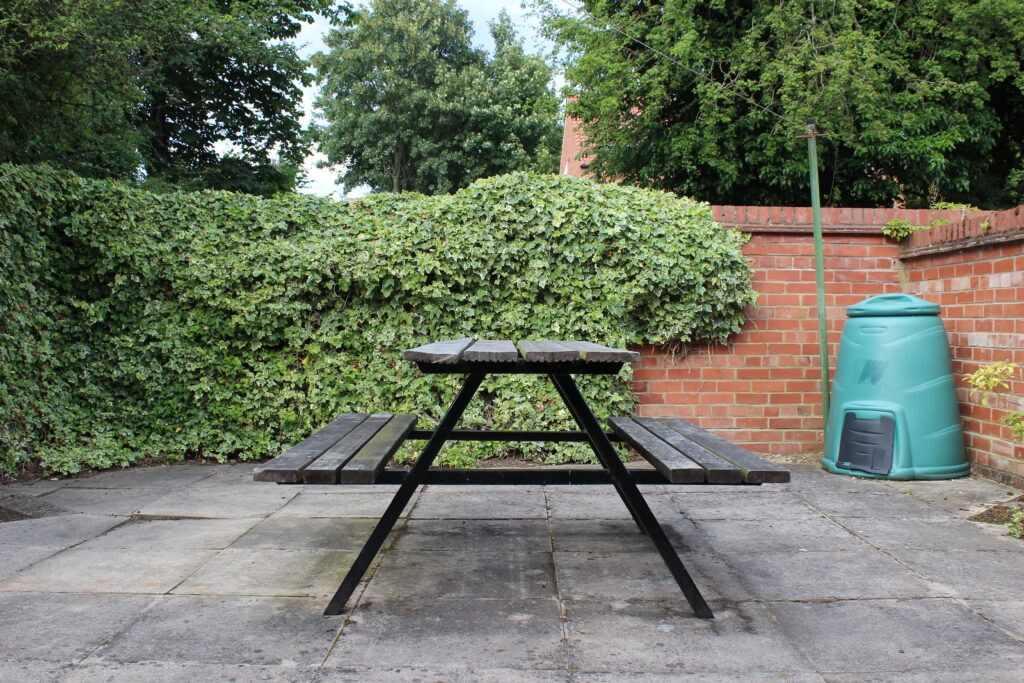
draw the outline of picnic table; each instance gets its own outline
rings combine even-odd
[[[403,351],[402,358],[415,363],[424,374],[464,374],[463,385],[434,430],[416,430],[417,415],[367,414],[344,414],[316,433],[254,471],[254,479],[282,483],[394,483],[401,484],[326,609],[325,615],[339,615],[418,487],[424,484],[611,484],[640,529],[654,545],[697,616],[710,619],[714,616],[639,490],[637,483],[754,485],[789,481],[789,471],[682,419],[610,418],[611,432],[604,431],[580,391],[573,375],[617,374],[625,363],[639,361],[638,353],[584,341],[481,340],[468,338],[436,342]],[[580,430],[576,431],[456,430],[456,425],[487,374],[535,374],[548,376]],[[580,442],[589,443],[602,467],[444,470],[430,467],[448,440]],[[410,469],[386,468],[387,461],[407,438],[427,441]],[[612,442],[626,442],[654,466],[652,470],[627,469]]]

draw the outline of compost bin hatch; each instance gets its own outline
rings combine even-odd
[[[888,416],[860,418],[853,412],[847,412],[845,416],[839,448],[839,465],[845,469],[862,471],[874,474],[887,474],[891,471],[894,439],[894,420]]]

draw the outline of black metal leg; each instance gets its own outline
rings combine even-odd
[[[346,603],[367,570],[428,470],[483,380],[485,374],[469,374],[460,391],[423,449],[416,462],[410,470],[335,594],[325,610],[324,615],[337,615],[343,613]]]
[[[551,378],[570,411],[585,432],[598,458],[616,484],[616,489],[655,545],[697,616],[710,619],[714,616],[650,509],[628,471],[621,461],[580,392],[575,382],[570,375],[550,374]]]
[[[582,417],[577,411],[574,404],[564,392],[560,384],[556,381],[554,375],[549,375],[556,389],[576,423],[583,429],[583,424]],[[637,525],[641,533],[648,534],[637,513],[628,498],[619,487],[618,483],[613,477],[612,482],[628,510],[632,518]],[[571,379],[571,376],[565,375]],[[607,466],[604,467],[607,471]]]

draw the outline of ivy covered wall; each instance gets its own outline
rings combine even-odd
[[[745,321],[744,309],[754,301],[749,266],[740,251],[746,236],[717,226],[709,207],[674,195],[564,177],[517,174],[483,180],[450,196],[376,195],[348,203],[291,194],[269,199],[215,192],[154,195],[115,183],[85,180],[47,168],[0,166],[0,467],[8,472],[32,461],[55,473],[186,457],[259,458],[273,454],[343,411],[415,412],[429,423],[447,406],[460,378],[423,376],[399,359],[401,349],[442,338],[580,338],[609,344],[723,342]],[[552,387],[532,377],[506,377],[490,380],[464,420],[470,427],[547,429],[570,424]],[[633,410],[628,368],[619,376],[582,382],[599,415]],[[447,463],[466,463],[489,452],[479,445],[452,444],[445,452]],[[587,459],[586,449],[562,446],[552,455],[531,444],[527,457]]]

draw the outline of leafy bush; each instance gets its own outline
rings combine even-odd
[[[460,377],[420,376],[413,365],[399,361],[400,349],[443,338],[584,338],[608,344],[722,342],[744,322],[743,309],[754,301],[740,234],[716,226],[708,206],[662,193],[559,177],[520,174],[490,178],[449,196],[375,195],[349,204],[294,194],[268,199],[222,192],[153,194],[106,181],[85,180],[43,167],[0,167],[0,466],[9,471],[34,458],[48,471],[65,472],[189,456],[259,458],[274,454],[345,410],[413,412],[429,423],[449,404]],[[526,377],[489,378],[464,420],[471,427],[544,429],[569,427],[569,419],[549,383]],[[618,376],[586,378],[581,383],[599,415],[632,410],[628,369]],[[449,464],[503,451],[506,445],[452,444],[445,452]],[[523,445],[527,457],[589,458],[585,449],[560,447],[554,456],[538,445]]]

